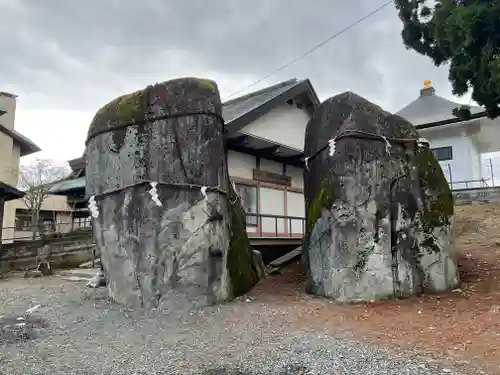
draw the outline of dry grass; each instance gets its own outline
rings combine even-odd
[[[348,332],[356,337],[397,349],[415,349],[439,358],[443,361],[479,374],[479,370],[469,370],[477,365],[483,368],[487,374],[500,374],[500,220],[500,205],[459,206],[456,210],[456,243],[460,253],[459,265],[462,283],[459,289],[449,293],[399,301],[387,301],[375,303],[354,305],[340,305],[304,294],[304,276],[298,264],[288,267],[282,274],[263,281],[253,290],[252,295],[260,302],[293,308],[297,314],[293,325],[300,329],[319,327],[327,328],[333,333]]]

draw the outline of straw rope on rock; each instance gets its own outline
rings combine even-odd
[[[217,85],[208,79],[184,78],[164,82],[116,99],[97,112],[89,128],[86,150],[86,189],[102,263],[111,297],[120,303],[148,308],[181,308],[183,303],[190,306],[200,306],[222,302],[246,292],[259,280],[245,228],[241,204],[229,181],[221,115],[221,103]]]
[[[307,289],[310,293],[331,297],[339,301],[358,301],[405,297],[424,292],[437,292],[454,288],[459,282],[456,256],[453,237],[453,203],[450,189],[439,165],[425,140],[420,139],[413,125],[400,117],[393,115],[354,93],[347,92],[331,98],[322,103],[307,126],[305,144],[306,165],[305,178],[306,218],[305,259],[309,273]]]

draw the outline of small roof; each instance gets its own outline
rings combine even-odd
[[[24,197],[25,193],[19,190],[12,186],[2,182],[0,182],[0,198],[3,198],[4,202]]]
[[[81,189],[85,189],[85,177],[80,177],[75,179],[69,179],[57,182],[53,184],[49,191],[50,194],[59,195],[66,195],[74,191],[81,191]]]
[[[255,110],[274,99],[278,99],[284,94],[293,91],[292,95],[300,94],[300,91],[309,94],[310,100],[314,104],[319,105],[319,100],[308,79],[299,81],[295,78],[279,83],[231,100],[229,100],[223,103],[223,116],[226,126],[230,127],[234,121]]]
[[[0,123],[0,131],[13,139],[16,143],[20,145],[20,157],[25,156],[41,151],[41,149],[29,139],[18,132],[14,130],[9,129]]]
[[[414,124],[417,128],[421,125],[435,123],[446,122],[450,120],[458,120],[458,118],[452,114],[453,109],[463,106],[463,104],[451,101],[435,94],[435,89],[431,85],[420,90],[420,96],[415,100],[410,103],[403,108],[399,110],[396,114],[404,118]],[[484,108],[476,106],[470,106],[470,111],[472,115],[476,115],[485,112]],[[426,84],[431,84],[427,80]]]

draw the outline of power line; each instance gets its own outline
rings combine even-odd
[[[385,3],[366,15],[339,31],[329,37],[309,50],[273,71],[265,76],[242,89],[235,92],[227,96],[223,99],[225,100],[244,91],[249,88],[254,86],[288,67],[301,59],[305,57],[329,42],[374,15],[386,7],[393,2],[392,0]]]

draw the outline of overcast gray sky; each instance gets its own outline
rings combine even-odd
[[[19,94],[16,128],[40,146],[44,151],[36,155],[61,162],[82,155],[87,128],[96,110],[114,97],[150,84],[182,76],[198,76],[216,79],[223,97],[250,84],[381,5],[386,0],[145,0],[0,0],[0,90]],[[401,25],[394,7],[391,5],[310,55],[252,89],[292,78],[310,78],[321,99],[350,89],[394,112],[416,98],[424,80],[429,78],[440,95],[453,99],[446,68],[436,68],[430,60],[404,48],[400,38]],[[469,97],[459,100],[467,103]]]

